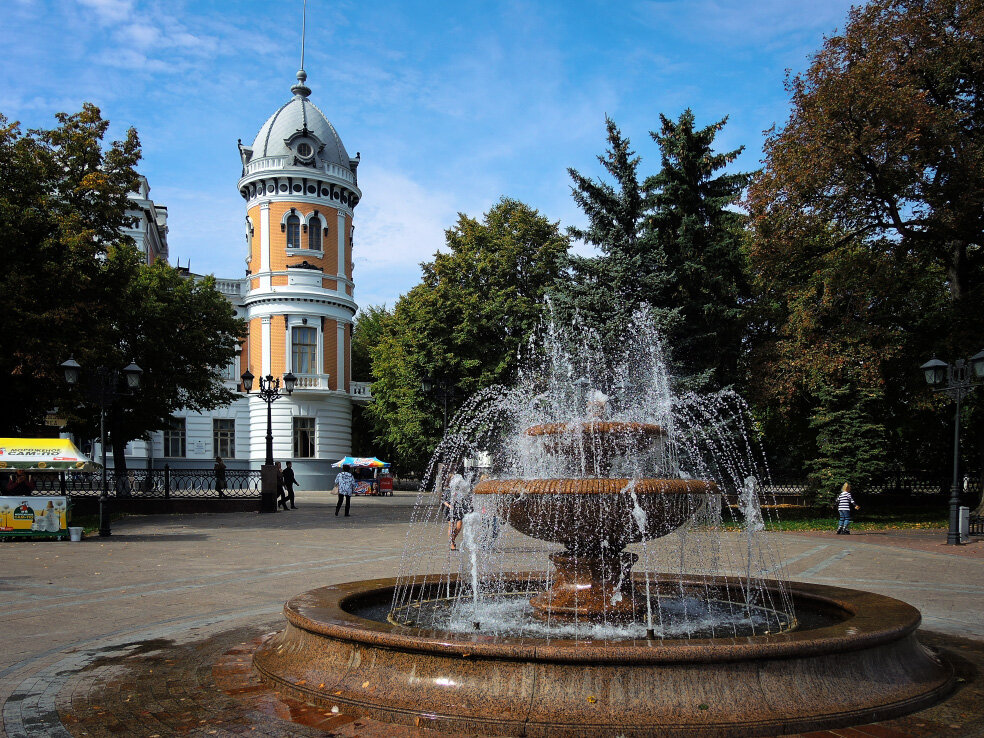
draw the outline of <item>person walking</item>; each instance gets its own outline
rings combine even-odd
[[[850,534],[849,528],[851,521],[851,511],[860,509],[851,495],[851,487],[850,483],[845,483],[842,488],[841,492],[837,498],[836,503],[839,515],[839,525],[837,530],[837,534]]]
[[[338,496],[338,500],[336,505],[335,516],[339,516],[338,515],[344,500],[345,508],[345,516],[349,516],[351,497],[355,488],[355,481],[354,477],[351,473],[351,467],[348,465],[343,465],[342,470],[336,477],[334,490]]]
[[[291,461],[287,461],[285,470],[283,472],[283,483],[286,490],[285,501],[289,501],[291,509],[296,509],[296,505],[294,503],[294,486],[297,484]]]
[[[277,472],[277,491],[278,495],[277,500],[277,508],[281,507],[285,510],[288,510],[287,502],[287,498],[284,483],[284,475],[281,462],[276,462],[275,465]]]
[[[216,456],[215,463],[213,468],[215,477],[215,488],[220,498],[224,497],[224,491],[226,487],[226,466],[220,456]]]

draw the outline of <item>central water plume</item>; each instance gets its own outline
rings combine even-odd
[[[390,614],[392,623],[450,631],[479,629],[482,633],[582,640],[755,635],[797,626],[777,554],[767,535],[755,480],[767,477],[766,467],[749,435],[747,408],[734,392],[675,395],[658,332],[648,314],[640,311],[616,352],[600,350],[597,338],[549,324],[532,344],[515,386],[478,392],[458,413],[433,458],[415,508]],[[460,507],[442,504],[442,496],[457,473],[469,474],[474,488],[465,519],[464,551],[449,550],[445,512]],[[742,517],[732,515],[728,499],[740,500]],[[484,459],[464,472],[465,460]]]

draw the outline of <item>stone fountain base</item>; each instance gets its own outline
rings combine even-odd
[[[952,687],[952,670],[916,641],[919,611],[898,600],[856,590],[797,583],[789,584],[797,611],[812,610],[834,616],[835,625],[753,637],[655,641],[593,642],[494,638],[478,634],[466,636],[398,626],[359,615],[384,610],[392,598],[395,580],[374,580],[319,588],[299,595],[286,604],[287,630],[267,638],[252,660],[262,679],[279,690],[329,710],[333,708],[399,724],[492,735],[557,736],[751,736],[803,732],[880,720],[918,710],[944,697]]]

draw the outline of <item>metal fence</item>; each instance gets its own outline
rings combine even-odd
[[[887,477],[863,488],[855,488],[855,493],[866,495],[898,495],[903,496],[950,495],[952,479],[928,474],[922,475],[910,474]],[[785,496],[805,495],[811,487],[806,480],[799,480],[775,480],[771,483],[762,485],[761,491],[764,495]],[[970,477],[967,493],[972,496],[980,496],[982,490],[980,475]]]
[[[135,469],[118,475],[113,469],[107,470],[107,484],[109,495],[121,498],[144,499],[237,498],[260,498],[261,477],[259,470],[237,470],[227,469],[225,473],[225,485],[218,490],[216,476],[212,469],[171,469],[167,465],[162,469]],[[68,494],[74,497],[98,497],[102,491],[102,472],[68,472],[33,474],[38,493]]]

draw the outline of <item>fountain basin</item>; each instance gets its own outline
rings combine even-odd
[[[541,540],[564,543],[570,552],[597,551],[602,543],[614,552],[621,551],[627,545],[668,535],[685,523],[707,500],[707,495],[717,492],[717,486],[710,481],[674,479],[587,478],[583,479],[502,479],[481,481],[475,486],[474,495],[498,495],[503,503],[496,510],[511,525],[522,533]],[[637,513],[637,509],[644,513],[644,529]]]
[[[396,580],[388,579],[327,586],[298,595],[285,605],[286,630],[266,638],[252,660],[263,680],[284,692],[322,707],[405,725],[492,735],[559,736],[748,736],[803,732],[885,719],[919,709],[942,698],[952,687],[952,670],[917,642],[915,632],[921,619],[916,609],[895,599],[856,590],[799,583],[788,585],[797,611],[823,613],[821,626],[748,637],[668,640],[584,641],[463,635],[396,625],[378,617],[391,604]],[[740,581],[719,577],[688,577],[686,583],[740,589]],[[448,582],[447,578],[422,578],[420,587]]]
[[[515,529],[537,539],[563,543],[566,551],[550,556],[556,570],[550,588],[532,597],[531,603],[543,619],[558,618],[627,621],[639,618],[641,599],[636,593],[630,570],[639,556],[622,551],[628,544],[656,539],[672,533],[708,503],[710,494],[718,490],[712,481],[667,479],[587,478],[583,479],[506,479],[481,481],[474,489],[474,496],[495,495],[495,510]]]

